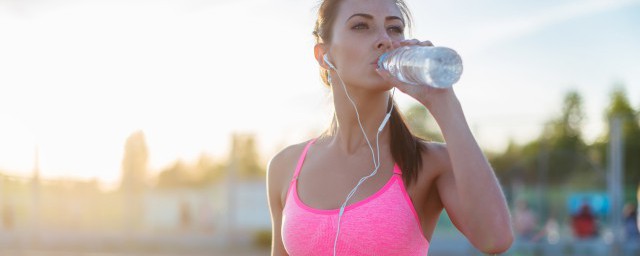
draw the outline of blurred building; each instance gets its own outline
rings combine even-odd
[[[230,232],[237,232],[243,236],[271,229],[270,215],[266,198],[266,183],[262,180],[234,182],[233,187],[230,183],[223,181],[199,188],[152,189],[145,193],[144,202],[144,229],[152,231],[168,231],[195,232],[226,236]]]

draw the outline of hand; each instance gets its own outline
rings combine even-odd
[[[381,76],[388,82],[393,86],[397,88],[401,91],[410,96],[414,98],[429,108],[434,97],[438,97],[445,94],[452,94],[452,88],[439,88],[433,87],[429,85],[416,85],[404,83],[400,81],[394,77],[387,71],[383,69],[379,68],[376,70],[380,76]],[[429,40],[420,42],[420,41],[416,39],[411,39],[398,42],[393,42],[390,50],[388,51],[405,46],[415,45],[424,46],[434,46]]]

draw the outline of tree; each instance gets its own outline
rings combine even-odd
[[[195,167],[197,171],[197,176],[196,185],[203,185],[212,183],[217,181],[221,179],[225,169],[226,163],[222,162],[215,161],[214,159],[209,156],[205,154],[201,154],[201,155],[195,164]]]
[[[408,126],[412,133],[417,136],[424,139],[436,141],[444,141],[436,122],[431,116],[427,109],[423,105],[419,104],[412,104],[406,112],[405,117]],[[431,131],[430,127],[435,127],[435,129]]]
[[[587,149],[586,145],[583,140],[581,129],[584,118],[583,104],[581,95],[576,91],[570,91],[565,95],[561,115],[553,120],[546,126],[540,139],[538,168],[549,171],[549,182],[558,184],[567,180],[566,179],[574,175],[582,175],[586,172],[594,172],[588,168],[588,163],[586,163]]]
[[[623,85],[617,84],[610,95],[610,102],[605,113],[605,118],[608,124],[612,118],[617,117],[622,118],[622,134],[624,143],[623,147],[624,151],[624,179],[626,188],[635,188],[640,181],[640,149],[640,133],[639,114],[631,106],[625,92]],[[601,140],[597,145],[602,158],[608,160],[607,150],[609,141],[610,127],[609,127]]]
[[[140,131],[135,132],[126,140],[124,154],[122,162],[122,170],[121,189],[123,189],[133,193],[138,193],[144,190],[146,183],[146,177],[148,161],[148,150],[145,139],[144,133]]]
[[[502,184],[511,184],[514,182],[520,182],[527,183],[535,181],[535,171],[530,161],[536,153],[531,153],[527,154],[525,153],[528,148],[517,144],[511,140],[504,152],[497,154],[488,153],[487,157],[496,173],[497,178],[498,177]],[[535,151],[537,153],[537,143]]]
[[[224,178],[224,175],[229,175],[228,171],[233,170],[238,178],[243,179],[263,179],[266,175],[266,171],[260,157],[255,137],[253,134],[234,134],[232,137],[232,143],[229,155],[229,159],[224,161],[217,161],[205,154],[201,154],[199,158],[193,163],[188,163],[178,160],[174,164],[163,169],[158,175],[156,186],[160,188],[172,188],[199,187],[214,183]]]
[[[216,181],[221,179],[222,174],[225,167],[225,163],[219,163],[215,161],[209,156],[203,153],[195,163],[189,164],[179,160],[170,166],[165,168],[158,174],[156,186],[160,188],[173,188],[196,187],[200,187],[208,185]]]
[[[126,140],[124,154],[122,162],[122,173],[121,188],[124,206],[124,228],[128,232],[141,227],[144,214],[143,201],[143,193],[146,188],[146,178],[148,159],[148,151],[143,131],[135,132]]]
[[[234,168],[240,178],[261,178],[265,176],[266,172],[259,157],[255,136],[251,134],[234,134],[232,137],[232,146],[230,156],[229,165]]]
[[[158,176],[157,186],[161,188],[175,188],[184,187],[189,185],[189,179],[187,173],[188,172],[186,164],[180,160],[176,160],[172,165],[168,167],[163,169]]]
[[[499,155],[490,156],[490,160],[500,178],[516,179],[529,184],[535,184],[541,182],[557,185],[566,181],[574,175],[582,175],[586,172],[593,172],[587,156],[588,149],[582,138],[581,128],[584,117],[582,98],[578,91],[568,91],[564,98],[561,112],[554,118],[547,122],[539,138],[521,146],[511,143],[505,152]]]

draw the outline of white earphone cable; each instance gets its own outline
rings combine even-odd
[[[379,128],[376,134],[376,152],[374,152],[373,148],[363,127],[356,104],[355,103],[350,96],[345,85],[340,76],[336,73],[348,99],[351,103],[354,108],[359,126],[371,151],[374,165],[374,169],[371,174],[360,179],[356,186],[354,187],[348,195],[345,201],[341,206],[339,213],[338,220],[337,231],[334,243],[333,255],[336,256],[337,244],[338,238],[340,231],[341,218],[348,202],[355,193],[360,185],[369,178],[375,175],[380,167],[380,158],[379,139],[379,135],[383,129],[387,122],[394,107],[393,102],[393,97],[395,93],[395,87],[393,88],[390,102],[391,106]],[[330,67],[336,70],[334,66],[330,64]]]

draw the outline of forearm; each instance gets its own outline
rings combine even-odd
[[[508,208],[498,181],[491,167],[472,134],[466,121],[460,104],[454,94],[451,92],[431,101],[429,108],[441,129],[446,143],[455,179],[459,201],[464,210],[459,214],[462,218],[465,227],[469,236],[483,238],[477,240],[481,241],[493,237],[502,237],[495,234],[506,234],[511,232]]]

